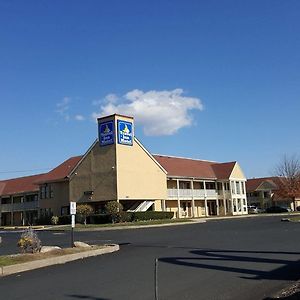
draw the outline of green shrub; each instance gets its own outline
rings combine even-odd
[[[168,219],[172,219],[175,213],[171,212],[158,212],[154,211],[138,212],[129,212],[121,211],[114,215],[114,223],[125,222],[142,221],[151,220]],[[105,224],[112,223],[112,215],[106,214],[92,214],[86,218],[87,224]],[[71,215],[58,216],[58,224],[62,225],[71,224]],[[84,224],[84,219],[81,215],[76,215],[76,223]]]
[[[87,223],[90,224],[104,224],[111,223],[111,216],[107,214],[92,214],[94,215],[90,215],[87,219]]]
[[[71,224],[71,215],[62,215],[64,216],[59,216],[58,219],[58,224],[61,225],[67,225]],[[80,215],[76,215],[75,218],[75,222],[77,223],[84,224],[84,218],[85,220],[84,216]]]
[[[76,211],[77,209],[77,214],[81,216],[82,216],[84,221],[83,221],[86,226],[87,222],[87,217],[91,215],[94,211],[92,206],[88,204],[80,204],[79,206],[78,204]]]
[[[57,225],[59,221],[59,217],[57,216],[53,216],[52,215],[51,220],[52,225]]]
[[[171,219],[173,218],[174,214],[173,212],[165,212],[151,211],[147,211],[145,212],[133,212],[132,221],[139,221],[152,220]]]
[[[61,215],[63,216],[59,216],[58,219],[58,224],[62,225],[71,224],[71,215]]]
[[[48,215],[50,216],[41,216],[36,220],[36,224],[39,225],[51,225],[52,223],[51,221],[52,215]]]
[[[120,222],[121,216],[120,212],[121,213],[123,209],[123,205],[120,203],[116,201],[110,201],[105,204],[105,209],[106,213],[110,215],[112,223],[116,223]]]

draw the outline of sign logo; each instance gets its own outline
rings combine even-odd
[[[131,122],[124,121],[118,120],[117,125],[118,123],[118,142],[119,144],[130,145],[130,146],[133,145],[133,127]]]
[[[106,121],[108,122],[99,123],[99,142],[100,146],[111,145],[109,144],[114,144],[114,122],[112,121]]]

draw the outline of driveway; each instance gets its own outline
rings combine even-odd
[[[107,242],[116,242],[121,244],[121,250],[116,253],[24,273],[0,279],[1,298],[6,299],[89,299],[93,300],[116,299],[141,300],[154,299],[154,262],[158,258],[158,295],[160,300],[167,299],[240,299],[263,299],[284,286],[300,278],[300,265],[299,261],[300,245],[298,239],[300,232],[300,224],[296,223],[280,222],[281,216],[209,221],[207,223],[155,228],[98,232],[84,232],[76,233],[77,239],[96,243]],[[44,244],[68,245],[69,241],[69,233],[41,232],[39,234]],[[10,233],[3,236],[4,248],[6,252],[11,250],[11,244],[15,243],[19,234]]]

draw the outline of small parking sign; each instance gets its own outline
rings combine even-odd
[[[72,215],[76,215],[76,202],[70,202],[70,214]]]

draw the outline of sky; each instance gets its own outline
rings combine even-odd
[[[0,0],[0,141],[0,179],[10,178],[45,172],[72,156],[83,154],[97,137],[96,117],[115,112],[132,115],[135,119],[135,135],[151,153],[177,156],[224,162],[237,160],[248,178],[272,175],[274,169],[284,155],[300,155],[300,0],[205,1],[199,0],[172,1],[116,0],[47,0]]]

